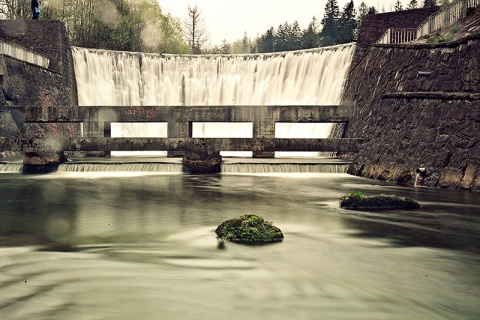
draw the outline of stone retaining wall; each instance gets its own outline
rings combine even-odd
[[[350,72],[342,102],[346,105],[355,105],[355,112],[345,136],[351,138],[363,138],[365,142],[361,150],[354,158],[354,163],[349,170],[350,173],[376,179],[394,181],[407,184],[414,184],[415,170],[420,167],[426,167],[427,177],[423,184],[428,186],[473,189],[480,189],[480,55],[480,35],[475,35],[455,42],[432,45],[374,45],[359,63]]]
[[[73,61],[69,44],[64,26],[60,21],[2,20],[0,24],[0,40],[32,51],[48,58],[50,62],[47,68],[6,55],[0,55],[0,125],[0,138],[16,139],[22,137],[71,136],[79,132],[78,125],[74,124],[67,125],[63,124],[26,124],[20,110],[33,107],[40,107],[46,110],[50,108],[71,108],[78,105],[77,92],[73,66]],[[19,147],[12,144],[7,144],[8,150],[4,147],[0,147],[0,157],[7,155],[15,155],[13,151],[18,151]]]
[[[359,32],[356,50],[352,63],[355,66],[368,51],[372,45],[374,45],[386,31],[388,28],[416,28],[428,17],[438,11],[441,7],[431,7],[427,8],[424,8],[385,13],[365,16],[362,20],[361,27]]]

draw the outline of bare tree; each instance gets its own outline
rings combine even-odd
[[[188,5],[188,18],[184,22],[184,29],[186,40],[188,43],[193,54],[200,54],[202,51],[202,47],[208,39],[208,35],[206,29],[206,25],[201,12],[196,4],[193,8]]]
[[[26,19],[31,18],[32,13],[31,11],[30,0],[0,0],[0,19]]]

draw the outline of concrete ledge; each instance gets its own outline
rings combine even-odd
[[[265,152],[282,151],[354,152],[358,152],[362,139],[287,139],[265,138],[152,138],[100,138],[82,138],[60,139],[59,143],[63,145],[63,151],[97,151],[101,150],[112,151],[156,151],[160,150],[173,151],[259,151]],[[28,149],[30,145],[38,145],[34,140],[27,140],[23,145],[23,150]]]
[[[47,58],[32,51],[17,45],[1,41],[0,40],[0,54],[6,55],[20,60],[26,62],[34,64],[47,69],[50,63],[50,59]]]
[[[382,95],[382,99],[430,99],[451,100],[480,100],[480,93],[455,92],[393,92],[391,93],[386,93]]]
[[[90,106],[45,108],[39,107],[17,108],[23,113],[26,122],[63,122],[100,121],[96,118],[101,117],[103,121],[121,122],[132,121],[130,122],[142,121],[146,122],[163,121],[173,119],[177,122],[200,121],[252,121],[260,117],[273,121],[296,122],[347,122],[353,113],[353,108],[348,106],[335,106],[329,105],[321,106],[278,106],[274,105],[256,106],[133,106],[129,107],[109,106]]]

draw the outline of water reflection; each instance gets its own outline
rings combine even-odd
[[[479,317],[478,292],[480,285],[479,254],[480,201],[475,193],[399,187],[340,174],[294,175],[135,175],[111,177],[63,173],[44,176],[0,175],[0,311],[4,319],[222,319],[226,317],[234,319],[474,319]],[[274,245],[251,247],[227,243],[223,251],[218,249],[214,229],[220,222],[245,213],[259,213],[282,229],[286,240]],[[369,193],[393,193],[414,197],[422,203],[422,209],[414,212],[352,212],[338,208],[338,197],[354,189]]]

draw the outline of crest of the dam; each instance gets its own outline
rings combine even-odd
[[[2,90],[0,94],[0,151],[3,158],[24,154],[23,166],[25,171],[47,171],[65,160],[66,155],[79,152],[107,156],[114,151],[167,151],[169,157],[181,157],[193,173],[207,171],[221,162],[220,151],[251,151],[254,158],[273,158],[277,151],[328,152],[350,162],[347,173],[405,184],[413,184],[420,169],[424,185],[451,188],[480,189],[480,0],[459,0],[446,7],[437,7],[370,15],[363,19],[357,42],[333,47],[269,54],[233,55],[176,55],[121,52],[70,47],[63,24],[56,21],[0,21],[0,75]],[[422,38],[453,23],[460,24],[459,37],[451,41],[427,44]],[[322,138],[299,138],[292,134],[298,124],[321,124]],[[222,127],[226,123],[235,125],[237,133],[233,135]],[[222,131],[223,135],[209,136],[214,129]]]

